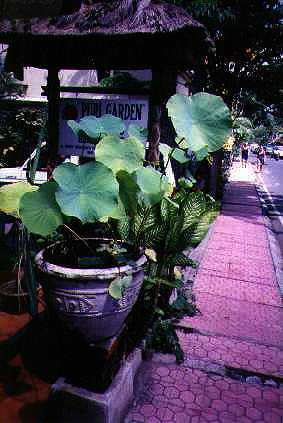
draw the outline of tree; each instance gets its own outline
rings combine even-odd
[[[171,0],[171,2],[185,7],[192,15],[206,26],[215,42],[216,50],[215,60],[208,63],[208,79],[204,82],[206,91],[216,93],[222,96],[227,103],[237,115],[246,115],[250,116],[249,111],[251,99],[272,107],[273,114],[278,117],[282,111],[282,103],[280,103],[280,80],[283,68],[282,59],[282,31],[280,31],[282,14],[282,7],[279,0],[193,0],[189,2],[185,0]]]

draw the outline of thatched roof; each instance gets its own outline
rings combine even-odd
[[[96,2],[92,0],[84,0],[79,11],[69,15],[50,18],[41,18],[10,20],[0,21],[0,42],[9,43],[12,47],[8,56],[10,63],[14,61],[23,61],[25,65],[34,65],[40,67],[57,66],[61,68],[81,67],[118,68],[136,68],[169,66],[174,67],[185,67],[207,54],[212,45],[203,26],[195,20],[181,8],[158,0],[128,0]]]

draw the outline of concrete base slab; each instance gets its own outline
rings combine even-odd
[[[63,378],[59,378],[53,386],[50,397],[47,404],[44,422],[60,423],[64,422],[73,423],[94,423],[118,423],[122,422],[132,401],[134,393],[134,382],[135,376],[142,362],[142,353],[141,349],[136,348],[124,362],[109,388],[103,393],[96,393],[70,384]]]

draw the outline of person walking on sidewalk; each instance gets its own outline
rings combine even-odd
[[[247,164],[248,158],[249,148],[247,143],[243,143],[241,149],[241,159],[242,167],[245,167],[245,169]]]
[[[265,151],[262,145],[260,145],[257,151],[257,171],[260,172],[262,171],[262,167],[264,163],[265,155]]]

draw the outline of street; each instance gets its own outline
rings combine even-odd
[[[267,155],[265,162],[262,173],[258,174],[257,175],[259,183],[264,191],[263,198],[268,208],[268,214],[271,220],[274,232],[276,235],[282,252],[283,254],[283,189],[282,191],[283,183],[283,160],[278,160],[272,159]],[[250,162],[255,165],[256,161],[256,157],[252,153]]]

